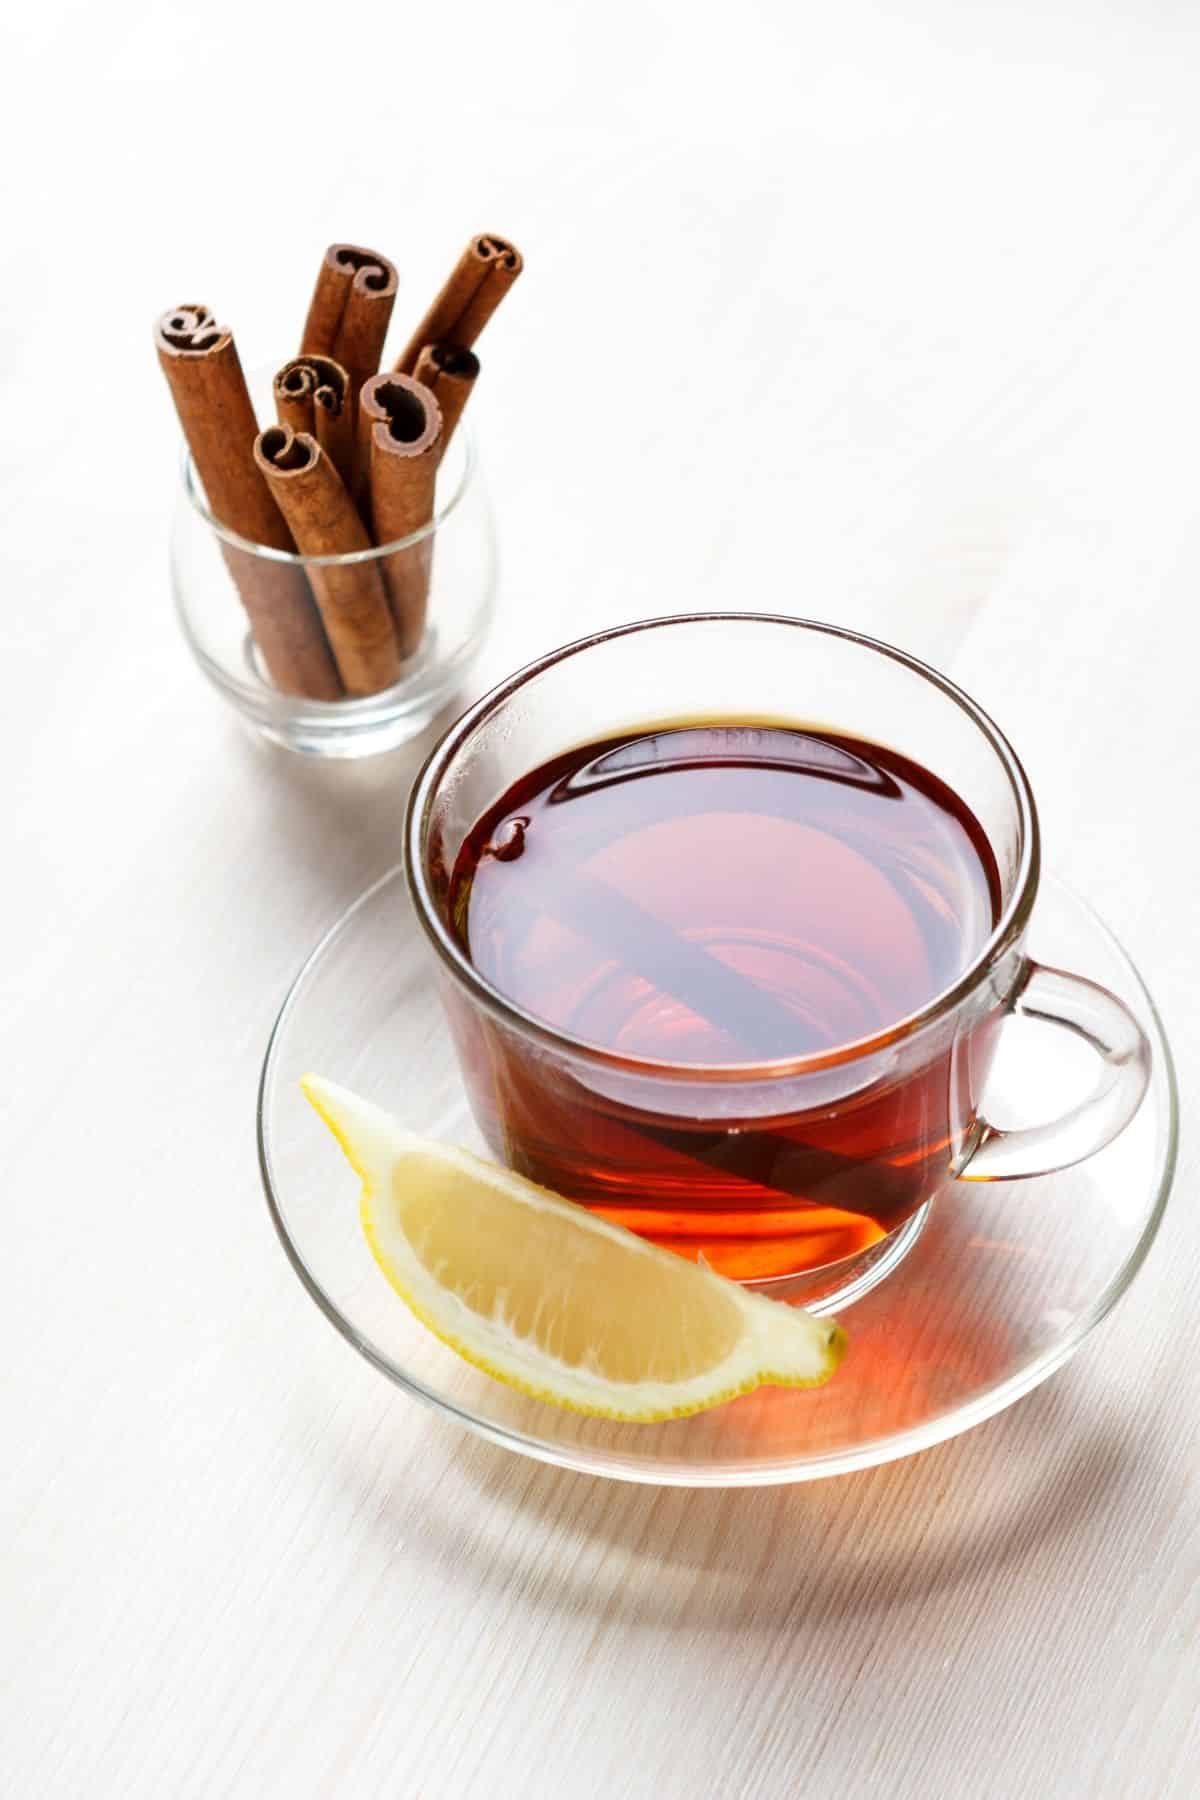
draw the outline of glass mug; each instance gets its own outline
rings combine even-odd
[[[413,790],[406,828],[406,868],[416,913],[439,959],[441,994],[474,1115],[493,1154],[518,1172],[738,1279],[764,1284],[832,1270],[840,1279],[956,1183],[1044,1175],[1077,1163],[1108,1144],[1133,1117],[1148,1084],[1150,1049],[1141,1029],[1118,998],[1082,976],[1041,966],[1023,948],[1040,878],[1038,823],[1028,780],[1008,742],[980,709],[943,676],[892,647],[831,626],[767,614],[681,615],[618,628],[560,649],[511,677],[470,709],[435,748]],[[672,1064],[589,1043],[523,1010],[473,968],[448,920],[449,880],[467,833],[519,778],[580,745],[700,722],[794,725],[887,746],[937,777],[970,809],[990,844],[1000,882],[998,917],[986,941],[956,980],[910,1015],[871,1036],[818,1052],[758,1063]],[[1003,1022],[1015,1013],[1081,1036],[1098,1058],[1091,1095],[1051,1123],[1004,1131],[989,1123],[981,1099]]]

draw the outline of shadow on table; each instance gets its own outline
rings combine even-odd
[[[420,735],[399,749],[361,761],[306,758],[239,730],[231,734],[245,767],[244,804],[262,812],[262,841],[272,843],[308,874],[326,872],[336,898],[343,899],[401,860],[403,821],[411,787],[429,751],[466,703],[466,695],[454,697]]]
[[[423,1551],[481,1589],[537,1591],[539,1603],[563,1611],[647,1625],[680,1624],[710,1630],[774,1629],[789,1619],[865,1617],[952,1588],[971,1575],[993,1580],[1014,1564],[1062,1550],[1069,1539],[1095,1531],[1133,1479],[1169,1510],[1179,1476],[1152,1451],[1134,1418],[1085,1411],[1078,1384],[1062,1375],[999,1419],[947,1445],[871,1471],[803,1485],[753,1490],[675,1490],[611,1483],[519,1460],[476,1439],[448,1445],[448,1465],[479,1493],[479,1511],[464,1519],[445,1483],[446,1506],[422,1522]]]

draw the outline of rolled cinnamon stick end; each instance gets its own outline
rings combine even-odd
[[[437,468],[441,453],[442,417],[436,397],[421,383],[409,376],[381,373],[368,382],[361,391],[359,458],[367,469],[370,513],[377,544],[384,547],[411,536],[433,518]],[[433,550],[432,533],[385,556],[385,578],[402,659],[410,657],[417,649],[424,633]]]
[[[354,418],[349,403],[349,378],[346,370],[334,359],[315,353],[292,358],[274,377],[273,388],[278,423],[294,432],[315,435],[349,490],[353,484],[355,431]]]
[[[397,373],[413,374],[421,351],[426,345],[445,343],[469,350],[523,268],[523,258],[514,245],[496,234],[486,233],[472,238],[394,367]]]
[[[182,306],[161,316],[155,328],[156,348],[213,514],[226,527],[254,542],[289,551],[295,548],[292,537],[254,463],[253,448],[258,426],[232,334],[203,306]]]
[[[310,433],[297,434],[285,427],[273,427],[259,435],[254,446],[255,462],[305,556],[333,556],[370,549],[370,538],[330,458]],[[393,684],[400,677],[400,658],[386,592],[377,560],[310,565],[310,575],[325,629],[345,690],[352,695],[372,694]]]
[[[443,456],[480,372],[480,362],[474,352],[454,344],[431,344],[421,348],[413,376],[434,394],[442,414],[442,439],[439,453]]]
[[[364,381],[379,369],[398,284],[396,268],[386,257],[361,246],[335,243],[327,249],[321,263],[302,337],[300,352],[332,357],[345,368],[351,382],[350,411],[353,420],[358,390]]]
[[[258,426],[234,341],[206,307],[190,304],[171,309],[157,321],[154,332],[156,351],[211,512],[219,524],[253,543],[290,553],[295,543],[255,462],[253,448]],[[222,552],[249,619],[253,635],[272,683],[283,692],[325,700],[343,698],[343,689],[303,570],[222,541]]]

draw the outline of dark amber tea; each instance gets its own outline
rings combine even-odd
[[[934,776],[887,748],[814,730],[711,724],[655,731],[581,747],[526,775],[479,821],[463,843],[441,903],[472,965],[511,1003],[573,1039],[628,1059],[687,1068],[763,1064],[826,1053],[887,1031],[956,982],[986,942],[999,913],[999,873],[983,831],[961,800]],[[770,1071],[755,1072],[744,1112],[737,1086],[697,1085],[695,1105],[653,1101],[653,1083],[628,1090],[617,1064],[610,1075],[586,1080],[541,1062],[534,1047],[477,1014],[451,1009],[475,1108],[490,1143],[517,1170],[683,1252],[743,1279],[766,1279],[835,1261],[870,1245],[908,1215],[945,1180],[950,1155],[949,1090],[963,1046],[937,1042],[926,1065],[890,1082],[884,1065],[860,1090],[844,1091],[832,1075],[828,1103],[788,1112],[786,1078],[774,1106],[762,1104]]]

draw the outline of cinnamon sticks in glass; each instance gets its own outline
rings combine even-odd
[[[372,550],[371,540],[332,461],[314,436],[277,425],[260,434],[254,445],[254,460],[304,556],[336,560],[309,564],[309,573],[328,639],[345,689],[351,695],[369,695],[393,684],[400,676],[400,655],[378,560],[354,554]]]
[[[257,423],[233,337],[205,306],[185,305],[166,312],[155,325],[155,346],[211,513],[217,523],[252,544],[294,554],[295,545],[287,525],[256,466],[253,453]],[[255,641],[274,686],[286,693],[328,700],[340,699],[344,692],[302,568],[290,563],[272,560],[222,540],[221,550],[249,618]]]
[[[360,245],[333,244],[322,257],[304,325],[300,353],[280,367],[272,384],[277,425],[260,433],[232,335],[203,306],[179,306],[158,320],[154,339],[212,519],[269,679],[283,693],[328,701],[375,693],[400,679],[424,634],[430,582],[437,469],[480,373],[473,343],[524,267],[519,250],[493,233],[470,240],[391,373],[379,373],[399,281],[389,259]]]
[[[367,472],[367,504],[376,542],[385,548],[417,533],[433,518],[437,466],[441,456],[442,414],[430,390],[413,378],[394,374],[375,375],[361,390],[360,407],[359,463]],[[428,533],[385,556],[384,572],[402,658],[413,655],[424,633],[432,554],[432,533]]]

